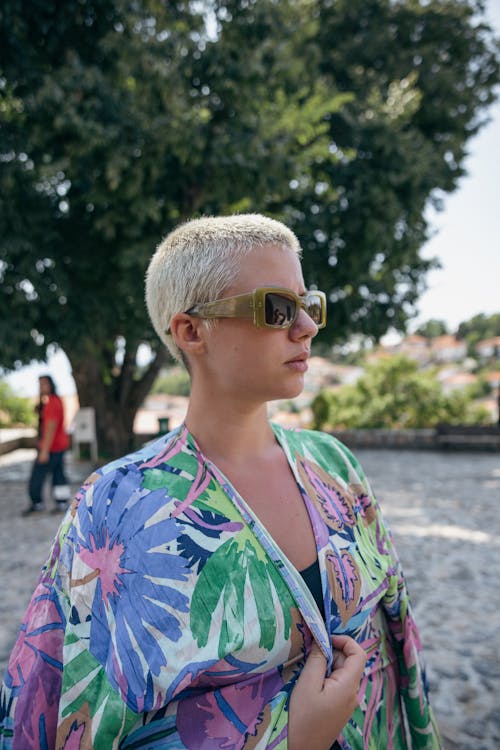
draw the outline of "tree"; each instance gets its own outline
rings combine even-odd
[[[418,327],[415,333],[426,338],[432,339],[449,333],[446,323],[444,321],[436,319],[430,319],[430,320]]]
[[[444,393],[441,385],[432,371],[419,371],[418,363],[403,356],[398,355],[370,366],[354,385],[347,385],[335,391],[321,391],[312,402],[315,428],[327,428],[332,429],[336,427],[359,428],[430,428],[440,423],[459,424],[479,424],[491,421],[490,415],[484,408],[474,403],[472,393],[455,391],[448,395]]]
[[[430,235],[424,209],[430,201],[439,207],[443,192],[453,191],[462,172],[467,140],[481,126],[483,105],[492,100],[494,82],[498,80],[498,47],[480,17],[481,3],[449,0],[399,0],[342,0],[317,4],[319,22],[317,42],[321,51],[320,70],[335,82],[340,91],[353,91],[357,95],[330,119],[332,146],[341,158],[327,164],[316,164],[310,179],[308,201],[302,200],[302,214],[307,241],[306,274],[315,277],[332,293],[331,330],[379,337],[390,325],[402,331],[425,284],[426,273],[436,262],[423,260],[419,251]],[[318,196],[318,186],[326,192]]]
[[[65,3],[5,0],[0,11],[0,113],[3,131],[0,182],[0,291],[5,312],[0,318],[2,365],[7,368],[44,356],[49,344],[61,346],[70,360],[82,406],[96,406],[100,444],[112,455],[125,450],[137,409],[167,358],[152,332],[144,310],[142,277],[155,244],[178,222],[195,214],[258,210],[285,220],[296,230],[305,249],[305,278],[330,292],[333,326],[322,338],[342,340],[355,331],[379,337],[389,325],[404,326],[431,262],[420,258],[419,249],[426,236],[425,205],[435,191],[455,188],[467,139],[479,126],[479,112],[491,101],[499,69],[490,29],[475,20],[472,2],[434,0],[421,7],[417,0],[321,3],[302,0],[202,3],[111,0],[69,0]],[[144,342],[152,349],[152,360],[147,368],[137,368],[137,351]]]
[[[142,280],[151,253],[162,235],[179,222],[200,212],[219,213],[258,207],[259,196],[275,196],[291,180],[298,162],[305,167],[318,153],[329,154],[325,116],[339,108],[343,99],[327,89],[320,76],[296,83],[303,66],[292,67],[298,16],[287,33],[281,18],[285,5],[272,13],[274,3],[261,3],[255,17],[221,29],[216,42],[208,39],[203,17],[188,4],[164,4],[149,0],[137,3],[84,0],[65,3],[26,4],[13,1],[3,4],[2,112],[6,138],[2,156],[0,219],[3,240],[0,267],[0,286],[7,315],[0,320],[3,366],[10,366],[45,355],[47,345],[58,344],[70,359],[81,405],[96,407],[99,442],[105,453],[117,454],[128,448],[134,416],[167,356],[152,331],[144,309]],[[137,368],[137,351],[143,342],[152,347],[153,359],[148,368]],[[243,54],[243,34],[250,48]],[[19,49],[27,50],[19,66]]]
[[[184,368],[179,366],[170,368],[162,372],[155,381],[151,390],[151,394],[167,394],[188,397],[190,394],[191,381],[188,373]]]
[[[475,357],[475,346],[479,341],[500,336],[500,313],[490,315],[486,315],[481,313],[466,321],[461,322],[458,328],[457,335],[467,341],[469,353]]]

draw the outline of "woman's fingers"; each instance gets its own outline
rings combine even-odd
[[[289,750],[302,750],[306,747],[310,750],[322,750],[331,746],[356,708],[359,685],[367,655],[358,644],[347,636],[334,636],[332,643],[338,655],[337,663],[330,677],[326,677],[326,659],[318,645],[314,642],[308,655],[301,673],[292,692],[289,711],[288,730]]]
[[[332,636],[332,644],[334,648],[334,668],[329,679],[346,683],[352,686],[354,682],[358,686],[361,679],[367,658],[367,654],[357,642],[348,636]]]

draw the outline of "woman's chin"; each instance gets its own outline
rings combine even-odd
[[[304,386],[303,381],[293,384],[289,384],[280,391],[280,393],[273,396],[268,400],[278,400],[291,399],[295,398],[301,394]]]

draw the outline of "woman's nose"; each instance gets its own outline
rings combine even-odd
[[[305,337],[314,338],[317,334],[319,329],[317,325],[311,317],[307,314],[305,310],[301,308],[296,320],[290,329],[290,334],[293,338],[300,339]]]

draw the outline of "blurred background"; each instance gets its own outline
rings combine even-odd
[[[306,393],[295,403],[274,405],[276,418],[323,427],[430,427],[438,423],[495,424],[498,418],[500,328],[498,175],[500,111],[498,102],[500,3],[457,0],[332,2],[289,1],[169,3],[84,0],[21,4],[5,0],[1,12],[0,114],[1,118],[0,279],[0,421],[4,428],[29,424],[39,373],[50,371],[66,401],[68,424],[80,406],[94,408],[100,453],[114,456],[130,448],[133,433],[152,434],[162,418],[173,425],[182,419],[189,384],[159,346],[142,304],[144,270],[157,242],[180,221],[201,214],[259,211],[287,222],[303,244],[305,281],[328,292],[330,325],[316,340]],[[385,404],[390,378],[414,383],[395,405]],[[358,378],[367,378],[373,407],[369,414],[359,395]],[[416,395],[427,404],[419,415],[410,413]]]

